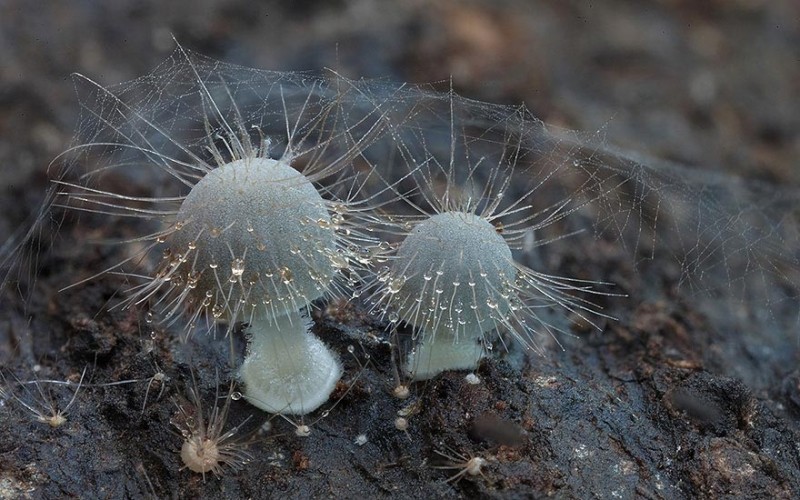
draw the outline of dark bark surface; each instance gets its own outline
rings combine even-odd
[[[332,409],[305,417],[312,434],[298,438],[291,423],[256,410],[244,401],[233,401],[227,425],[238,426],[253,459],[242,471],[202,476],[181,468],[177,405],[189,406],[189,388],[196,386],[207,412],[227,392],[228,341],[198,336],[186,345],[170,330],[156,329],[153,336],[142,311],[111,309],[124,282],[112,275],[60,293],[61,287],[88,277],[120,259],[120,246],[86,246],[74,242],[124,236],[101,223],[63,226],[37,243],[48,251],[24,250],[38,259],[36,280],[14,274],[0,301],[0,361],[9,388],[26,402],[51,399],[63,408],[71,399],[74,387],[47,383],[20,385],[14,380],[79,380],[85,367],[87,374],[62,426],[52,429],[8,395],[0,399],[0,497],[63,498],[433,497],[796,498],[800,495],[800,383],[797,331],[768,329],[768,324],[793,324],[791,320],[739,323],[712,312],[675,287],[674,269],[657,261],[635,270],[624,250],[608,242],[590,247],[559,245],[558,268],[622,284],[629,297],[608,297],[603,306],[617,321],[604,321],[602,333],[577,328],[544,356],[523,357],[513,349],[481,364],[478,385],[466,384],[463,373],[448,373],[412,386],[409,400],[394,399],[391,354],[385,328],[358,303],[322,306],[315,314],[315,332],[341,356],[346,369]],[[579,130],[600,130],[608,143],[653,156],[784,186],[797,186],[800,151],[800,10],[795,2],[721,1],[485,2],[295,2],[293,7],[256,7],[250,2],[151,2],[7,2],[0,6],[0,235],[4,242],[38,208],[48,183],[47,164],[68,145],[77,111],[68,74],[76,70],[105,85],[142,76],[174,49],[170,33],[188,47],[221,60],[279,71],[331,67],[348,77],[387,77],[396,81],[435,82],[477,100],[526,105],[543,121]],[[481,475],[446,481],[462,470],[436,452],[487,459]],[[400,413],[409,421],[405,433],[394,426]],[[272,430],[257,432],[266,420]]]

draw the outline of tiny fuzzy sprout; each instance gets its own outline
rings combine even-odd
[[[310,436],[311,432],[311,428],[307,425],[302,424],[304,425],[298,425],[295,430],[295,432],[296,436],[301,437],[306,437]]]
[[[126,240],[128,257],[93,277],[118,273],[134,284],[120,306],[144,306],[165,327],[181,322],[186,337],[202,322],[211,330],[217,324],[227,324],[229,334],[238,322],[248,324],[248,357],[240,375],[247,399],[265,410],[302,414],[312,411],[326,400],[341,374],[340,363],[324,344],[310,334],[301,312],[321,297],[347,299],[374,257],[387,251],[369,232],[373,215],[369,200],[360,200],[351,164],[384,128],[380,103],[365,97],[357,84],[334,75],[327,78],[242,68],[207,59],[178,47],[174,55],[149,77],[120,87],[105,88],[86,79],[98,104],[90,113],[89,140],[68,150],[75,158],[57,182],[56,205],[109,220],[133,220],[139,236]],[[152,196],[132,195],[119,187],[144,179],[150,180]],[[141,105],[134,99],[140,89],[159,96],[159,103]],[[303,386],[276,388],[283,383]]]
[[[395,398],[400,399],[407,399],[410,395],[410,391],[408,385],[398,385],[393,389],[392,394]]]
[[[15,377],[15,384],[21,388],[24,395],[20,395],[15,391],[2,373],[0,373],[5,389],[0,390],[4,399],[10,396],[12,400],[30,412],[38,422],[44,423],[53,428],[61,427],[67,420],[67,414],[74,403],[82,386],[86,371],[85,367],[69,401],[63,408],[59,408],[55,398],[49,388],[50,385],[74,385],[68,381],[37,380],[26,382],[21,381]],[[35,386],[36,393],[27,387],[31,384]],[[42,386],[48,385],[47,390]]]
[[[237,472],[253,459],[251,454],[245,450],[251,441],[235,437],[239,430],[249,419],[236,426],[226,430],[229,409],[231,404],[234,386],[232,381],[222,407],[218,403],[220,398],[218,391],[215,397],[215,403],[210,412],[206,413],[195,383],[189,390],[189,400],[181,403],[175,402],[178,412],[170,421],[179,431],[183,439],[180,456],[185,468],[202,475],[205,481],[205,474],[210,472],[218,477],[222,475],[225,467]]]
[[[408,421],[406,418],[402,417],[397,417],[394,422],[394,425],[397,430],[403,431],[407,431],[408,427]]]
[[[476,385],[480,384],[481,381],[479,377],[474,373],[470,373],[465,376],[465,380],[467,384],[472,385]]]
[[[434,450],[435,453],[449,462],[447,465],[436,466],[433,468],[451,470],[458,470],[458,472],[447,479],[446,483],[457,483],[466,476],[475,477],[479,475],[485,478],[483,472],[483,468],[488,464],[489,460],[485,458],[477,456],[473,456],[467,457],[450,448],[446,448],[447,451]]]
[[[392,390],[393,397],[402,400],[407,399],[411,394],[409,384],[405,381],[401,375],[401,370],[398,365],[396,351],[397,345],[391,345],[390,360],[391,367],[394,377],[395,386]]]
[[[493,332],[508,333],[526,348],[542,351],[535,336],[565,331],[548,319],[546,309],[560,309],[577,318],[600,315],[598,306],[582,297],[586,294],[609,295],[596,289],[601,283],[551,275],[528,267],[517,259],[532,235],[560,221],[575,210],[566,199],[537,210],[532,203],[539,185],[519,189],[531,180],[516,170],[524,168],[525,150],[521,136],[526,128],[525,115],[514,110],[485,136],[475,131],[472,116],[458,116],[451,92],[449,114],[427,101],[413,120],[392,129],[401,157],[401,175],[414,184],[408,195],[398,195],[398,202],[387,208],[388,234],[400,240],[388,264],[378,271],[371,296],[373,310],[382,313],[395,328],[400,320],[414,328],[414,343],[402,369],[414,380],[427,380],[446,370],[474,370],[492,347],[489,335]],[[428,124],[432,116],[441,121],[449,118],[448,128]]]

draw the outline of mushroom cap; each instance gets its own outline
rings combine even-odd
[[[176,217],[175,229],[167,241],[173,255],[183,255],[192,269],[186,278],[197,301],[229,312],[244,307],[265,307],[267,316],[279,316],[303,307],[323,294],[336,272],[332,260],[336,250],[336,238],[326,203],[310,181],[286,161],[263,158],[247,158],[231,162],[213,170],[197,182],[183,202]]]
[[[388,284],[390,293],[395,293],[392,301],[397,307],[400,318],[430,334],[446,333],[457,338],[463,335],[473,339],[496,327],[495,319],[508,313],[510,285],[517,276],[509,246],[493,225],[483,217],[468,212],[450,211],[434,215],[420,222],[412,229],[398,249],[392,268],[392,278]]]

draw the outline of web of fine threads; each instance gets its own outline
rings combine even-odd
[[[696,170],[620,152],[605,143],[600,133],[583,134],[546,126],[523,109],[476,102],[447,93],[377,81],[341,81],[344,89],[330,88],[315,90],[321,80],[306,73],[264,71],[226,64],[178,50],[149,75],[106,89],[78,80],[83,111],[75,143],[93,147],[76,149],[64,177],[89,184],[113,172],[117,182],[130,182],[142,197],[167,198],[186,195],[186,181],[203,174],[183,164],[192,164],[190,152],[213,166],[215,160],[208,150],[209,131],[219,134],[218,148],[224,151],[224,123],[244,123],[256,148],[269,144],[271,157],[279,157],[286,146],[286,121],[309,129],[308,144],[348,128],[331,148],[351,149],[361,133],[359,118],[378,109],[390,128],[380,139],[366,144],[356,161],[370,176],[370,169],[381,169],[380,178],[397,183],[405,174],[396,166],[410,160],[427,165],[432,178],[451,165],[467,184],[491,180],[493,168],[500,168],[514,176],[509,190],[522,197],[544,218],[554,206],[566,205],[557,221],[538,229],[535,240],[549,244],[538,246],[526,264],[544,272],[556,272],[547,266],[560,263],[559,252],[576,247],[599,253],[608,243],[621,250],[622,262],[641,277],[658,268],[673,279],[662,285],[713,304],[722,319],[773,325],[781,331],[792,331],[797,316],[798,247],[797,193],[752,181]],[[615,277],[607,270],[590,267],[601,259],[593,254],[577,265],[584,279],[613,282]],[[317,122],[321,104],[339,99],[336,113],[345,119]],[[620,283],[616,292],[642,294],[629,297],[632,309],[650,292]],[[142,203],[150,209],[175,210],[175,202]],[[213,99],[203,98],[199,83],[207,88]]]

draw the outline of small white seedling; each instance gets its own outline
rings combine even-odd
[[[452,470],[458,470],[458,472],[447,479],[447,483],[457,483],[466,476],[475,477],[480,476],[484,477],[483,470],[490,460],[479,456],[472,456],[468,457],[448,447],[446,452],[438,450],[433,450],[436,454],[444,458],[450,462],[448,465],[436,466],[433,468]]]
[[[397,417],[394,422],[394,425],[396,429],[400,431],[407,432],[409,424],[407,419],[403,417]]]
[[[0,390],[0,395],[4,398],[10,396],[12,400],[31,413],[38,422],[44,423],[56,429],[66,423],[69,410],[75,402],[84,380],[86,368],[84,368],[72,394],[66,405],[60,407],[51,391],[42,386],[57,385],[74,385],[70,381],[60,381],[38,380],[26,382],[16,379],[14,385],[20,387],[25,394],[24,396],[17,393],[2,373],[0,372],[4,388]],[[27,387],[31,384],[35,386],[36,392],[32,391]]]
[[[138,379],[133,379],[121,380],[112,382],[85,384],[90,387],[106,387],[133,384],[147,382],[147,384],[142,404],[141,413],[144,414],[151,390],[154,386],[159,388],[158,393],[156,397],[156,401],[160,400],[166,388],[166,384],[170,381],[170,377],[160,368],[157,362],[153,359],[154,374],[150,377]]]
[[[248,421],[250,416],[240,424],[226,430],[228,415],[231,403],[236,393],[232,381],[221,408],[219,404],[219,393],[215,398],[215,404],[207,414],[195,383],[189,390],[189,400],[183,403],[174,402],[178,411],[170,422],[178,429],[183,440],[180,451],[180,456],[185,468],[202,475],[205,481],[205,474],[210,472],[217,476],[222,476],[225,467],[238,471],[254,458],[246,449],[251,440],[237,436],[241,427]]]
[[[247,400],[266,411],[305,414],[324,404],[342,373],[337,357],[310,333],[304,310],[320,297],[348,298],[373,257],[386,250],[368,234],[371,208],[351,190],[341,199],[333,193],[354,180],[346,171],[383,126],[380,106],[361,97],[355,83],[339,79],[318,79],[232,67],[187,53],[179,46],[173,68],[161,68],[170,77],[154,78],[159,96],[172,96],[175,102],[162,103],[176,110],[168,126],[158,121],[162,107],[139,109],[125,101],[125,91],[118,94],[97,85],[100,102],[113,104],[95,111],[99,122],[90,142],[72,148],[88,171],[76,181],[59,180],[65,207],[95,214],[156,221],[155,231],[127,241],[133,255],[97,276],[114,271],[139,284],[130,290],[122,306],[147,306],[164,326],[183,320],[187,337],[204,318],[210,330],[217,323],[227,323],[229,333],[236,323],[248,323],[249,353],[240,374]],[[141,178],[149,168],[153,180],[164,184],[152,191],[175,194],[149,197],[130,195],[102,187],[100,181],[113,174]],[[171,135],[170,130],[204,132],[195,142]],[[163,255],[158,264],[151,265],[154,254]],[[235,78],[246,78],[247,86]]]
[[[480,378],[474,373],[468,373],[465,377],[465,382],[470,385],[479,385],[481,382]]]

